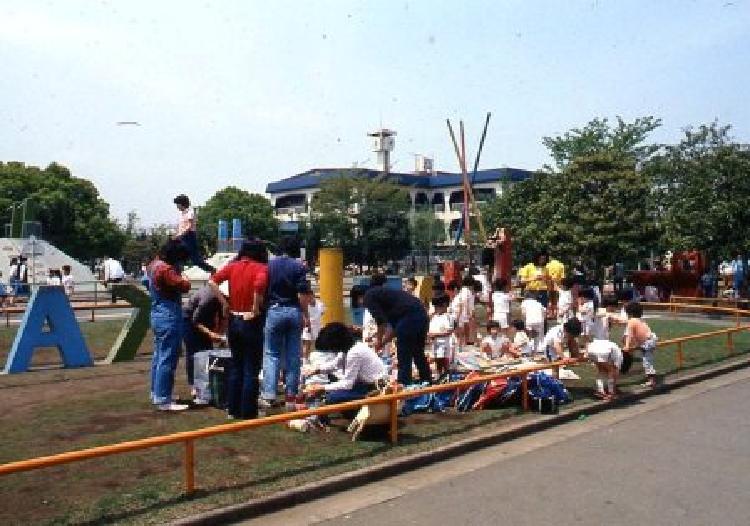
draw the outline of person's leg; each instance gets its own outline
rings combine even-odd
[[[326,403],[331,405],[341,403],[362,399],[366,397],[372,386],[365,384],[357,383],[350,389],[334,390],[326,392]]]
[[[198,334],[191,320],[183,318],[183,322],[184,332],[183,337],[183,341],[185,352],[185,367],[187,382],[192,388],[194,381],[194,368],[193,357],[195,353],[205,349],[198,349],[201,346]]]
[[[231,353],[231,359],[228,365],[227,378],[227,414],[233,417],[240,417],[241,413],[241,395],[243,376],[243,370],[242,366],[245,353],[245,344],[241,328],[242,321],[233,316],[230,320],[227,335],[229,345]]]
[[[654,383],[654,377],[656,373],[654,365],[654,350],[653,346],[648,346],[642,349],[642,361],[645,374],[647,378],[647,382],[651,385],[655,384]]]
[[[297,308],[286,308],[285,319],[286,317],[286,328],[284,336],[285,340],[284,346],[285,352],[285,369],[284,374],[286,401],[297,397],[299,390],[299,382],[301,366],[301,345],[302,323],[303,325],[301,310]]]
[[[281,332],[281,327],[282,319],[279,307],[272,307],[268,311],[265,323],[264,330],[263,371],[263,382],[262,395],[263,399],[269,402],[275,401],[276,397],[279,373],[279,363],[282,349],[284,343]]]
[[[429,320],[425,317],[421,316],[421,321],[418,316],[414,322],[415,328],[412,355],[420,377],[420,382],[432,383],[432,379],[431,370],[425,354],[425,348],[426,338],[429,326]]]
[[[187,250],[192,264],[213,275],[216,269],[205,261],[201,255],[198,246],[196,231],[188,231],[181,236],[180,240]]]
[[[154,329],[156,342],[156,333],[159,332],[158,343],[155,349],[154,394],[154,403],[158,405],[170,403],[172,395],[174,380],[174,371],[176,367],[181,336],[180,325],[180,318],[175,316],[165,316]]]
[[[259,376],[263,353],[263,324],[262,320],[256,320],[245,323],[245,334],[248,344],[244,364],[241,404],[241,418],[258,418]]]

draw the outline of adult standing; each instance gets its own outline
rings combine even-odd
[[[398,382],[404,385],[410,384],[412,380],[412,363],[417,366],[421,382],[432,383],[431,372],[424,351],[425,343],[429,325],[428,315],[421,301],[410,294],[402,290],[389,289],[383,286],[376,286],[369,289],[366,293],[363,300],[364,306],[371,314],[377,324],[377,331],[375,339],[375,349],[379,350],[396,336],[396,345],[398,365]]]
[[[275,404],[281,362],[283,362],[286,409],[294,409],[299,387],[302,345],[301,340],[303,328],[309,326],[306,291],[307,287],[306,268],[296,257],[300,254],[297,240],[290,236],[283,236],[279,244],[279,255],[271,259],[268,265],[268,285],[267,302],[268,308],[264,331],[263,376],[262,403],[265,408]]]
[[[109,256],[106,256],[102,265],[102,272],[103,274],[102,279],[106,286],[111,289],[111,302],[115,304],[116,300],[115,288],[111,284],[122,283],[125,277],[125,273],[123,268],[119,261]],[[180,262],[175,262],[175,267],[178,263]]]
[[[190,291],[190,282],[178,273],[177,268],[180,262],[186,255],[185,249],[178,241],[170,240],[162,248],[159,254],[148,267],[149,289],[151,300],[151,325],[154,336],[154,348],[151,369],[151,402],[161,411],[180,411],[188,408],[188,405],[172,403],[175,370],[177,365],[182,335],[182,315],[181,294]]]
[[[196,220],[194,211],[190,204],[189,198],[185,194],[181,194],[175,197],[173,201],[178,210],[178,224],[176,238],[183,243],[187,250],[190,259],[192,263],[210,274],[214,273],[216,269],[205,261],[201,256],[199,252],[196,229]]]
[[[549,300],[548,289],[549,276],[546,269],[547,257],[546,253],[540,252],[535,255],[533,260],[520,269],[518,273],[519,278],[524,287],[525,292],[531,291],[539,302],[546,308]]]
[[[248,240],[243,243],[236,258],[224,266],[210,278],[209,285],[220,300],[225,310],[229,314],[228,341],[231,352],[231,358],[227,380],[227,410],[229,418],[256,418],[258,414],[259,376],[263,350],[263,338],[264,318],[262,307],[268,283],[267,254],[265,246],[260,240]],[[229,282],[229,297],[228,302],[221,293],[218,286],[224,282]]]

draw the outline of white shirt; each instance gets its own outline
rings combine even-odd
[[[365,341],[370,338],[374,338],[377,332],[377,324],[375,320],[371,314],[368,309],[365,309],[363,317],[362,337]]]
[[[123,279],[125,275],[124,271],[119,261],[109,258],[104,261],[103,265],[104,277],[104,281],[108,281],[118,279]]]
[[[513,344],[520,349],[521,354],[526,355],[533,354],[533,346],[532,342],[525,331],[517,331],[514,337]]]
[[[594,316],[595,314],[593,301],[585,301],[579,308],[577,313],[577,317],[582,325],[584,335],[590,335],[594,321]]]
[[[315,304],[308,304],[308,312],[310,324],[310,332],[313,339],[317,338],[321,328],[321,322],[323,313],[325,313],[325,304],[316,298]]]
[[[587,355],[591,361],[601,363],[611,362],[619,368],[621,366],[623,357],[621,349],[616,343],[603,339],[595,339],[586,347]]]
[[[512,310],[510,309],[512,296],[508,293],[501,291],[492,292],[493,313],[498,313],[507,314]]]
[[[177,235],[179,236],[191,230],[194,230],[195,222],[195,215],[191,206],[186,209],[178,212],[178,222]]]
[[[364,342],[357,342],[346,354],[342,353],[339,357],[341,368],[344,372],[342,378],[338,381],[324,386],[326,391],[352,389],[356,383],[374,384],[380,379],[385,377],[387,373],[385,365],[375,351]]]
[[[75,281],[72,275],[71,274],[67,275],[63,275],[62,280],[62,285],[65,290],[65,295],[70,296],[74,293],[75,285]]]
[[[562,358],[557,355],[556,344],[562,345],[564,338],[564,329],[562,325],[557,325],[549,330],[546,334],[542,342],[541,347],[537,350],[544,352],[549,357],[551,361],[555,361],[560,358]]]
[[[459,298],[458,303],[460,309],[459,322],[468,322],[474,311],[474,292],[467,287],[462,287],[457,296]]]
[[[525,323],[527,328],[531,325],[543,324],[545,319],[546,310],[540,302],[532,298],[525,298],[521,304],[521,310],[525,317]]]
[[[496,359],[501,357],[502,353],[502,348],[508,344],[509,344],[509,339],[503,335],[499,334],[495,337],[489,335],[485,336],[481,343],[481,347],[479,348],[484,348],[485,346],[489,346],[491,351],[490,356],[491,359]]]
[[[453,324],[449,314],[445,313],[441,314],[434,314],[430,320],[429,329],[429,334],[431,335],[451,333],[453,328]],[[446,336],[435,336],[433,340],[433,352],[436,358],[444,358],[448,356],[448,351],[450,347],[451,334],[447,334]]]
[[[573,303],[571,290],[560,290],[559,292],[557,308],[558,312],[558,318],[567,319],[570,315],[572,311],[572,303]]]
[[[486,302],[489,300],[490,290],[489,283],[487,277],[482,274],[476,275],[472,277],[481,284],[482,288],[480,295],[481,301]]]

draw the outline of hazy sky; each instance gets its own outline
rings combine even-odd
[[[75,175],[92,179],[118,218],[135,209],[146,224],[174,219],[173,195],[185,192],[198,204],[227,184],[263,193],[266,183],[317,167],[344,167],[375,160],[365,133],[382,125],[397,130],[394,171],[412,171],[415,152],[434,156],[438,170],[457,169],[444,118],[466,119],[469,151],[473,154],[486,110],[494,112],[481,167],[507,166],[534,169],[549,161],[540,138],[582,125],[595,116],[660,116],[665,124],[653,139],[677,141],[681,128],[714,120],[733,124],[735,137],[750,141],[750,4],[746,1],[466,1],[153,1],[0,1],[0,159],[44,166],[54,160],[69,166]],[[117,126],[117,121],[137,121],[141,126]]]

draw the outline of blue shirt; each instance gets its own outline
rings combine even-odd
[[[286,256],[280,256],[270,260],[268,264],[268,277],[267,304],[270,306],[278,305],[287,306],[299,306],[298,293],[307,290],[307,285],[306,272],[305,268],[300,261]]]

